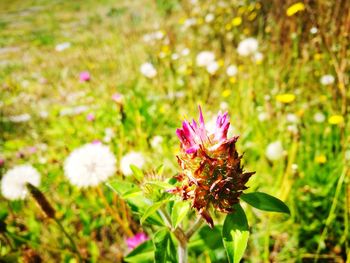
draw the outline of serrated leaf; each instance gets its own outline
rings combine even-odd
[[[143,177],[144,177],[144,173],[136,166],[134,165],[130,165],[130,169],[132,170],[133,174],[133,175],[136,179],[138,181],[142,181]]]
[[[222,234],[224,246],[226,250],[228,257],[230,263],[239,263],[244,254],[247,244],[249,236],[249,229],[247,219],[244,211],[238,203],[234,207],[234,212],[226,216],[223,227]]]
[[[241,199],[250,205],[256,208],[264,211],[277,212],[290,214],[290,211],[286,204],[282,201],[277,198],[262,192],[255,192],[251,193],[243,194],[240,196],[240,200]]]
[[[177,228],[179,224],[180,224],[187,214],[189,210],[189,203],[181,200],[175,203],[172,209],[171,215],[172,223],[174,228]]]
[[[169,229],[162,229],[155,233],[153,240],[154,246],[155,247],[154,262],[161,263],[166,263],[167,257],[167,253],[168,241],[170,237],[170,232],[167,230]]]
[[[160,202],[154,203],[154,204],[147,208],[145,212],[142,216],[140,220],[140,223],[143,224],[145,220],[157,211],[164,203],[164,201],[162,201]]]

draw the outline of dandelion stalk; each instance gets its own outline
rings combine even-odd
[[[59,227],[60,231],[66,236],[70,243],[73,250],[76,254],[79,260],[79,262],[83,262],[82,256],[81,255],[75,242],[71,236],[65,229],[59,220],[56,216],[56,212],[43,193],[37,188],[33,185],[27,182],[26,186],[32,196],[38,205],[40,207],[47,217],[51,219],[56,222],[56,223]]]

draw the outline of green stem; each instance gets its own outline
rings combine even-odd
[[[74,251],[78,257],[79,261],[79,262],[83,262],[83,260],[81,255],[75,242],[71,236],[70,236],[61,223],[57,218],[53,218],[55,222],[56,222],[60,229],[62,233],[66,236],[70,243]]]

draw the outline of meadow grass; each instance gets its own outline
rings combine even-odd
[[[80,190],[70,185],[63,175],[63,163],[68,154],[80,145],[104,138],[106,127],[114,131],[114,138],[108,143],[119,161],[128,151],[141,151],[146,157],[145,171],[150,171],[164,164],[164,176],[169,178],[179,171],[175,157],[179,144],[174,131],[181,125],[182,119],[197,115],[197,106],[201,105],[208,121],[221,109],[227,110],[231,117],[232,133],[240,135],[238,150],[244,153],[245,169],[256,172],[249,182],[249,191],[260,190],[276,196],[286,202],[291,210],[291,218],[273,214],[265,215],[248,208],[247,212],[251,225],[252,235],[245,258],[247,262],[310,262],[318,257],[323,262],[344,262],[349,255],[350,159],[348,102],[349,68],[346,60],[349,56],[347,22],[348,3],[341,12],[337,3],[320,2],[290,17],[275,9],[287,10],[290,0],[280,6],[276,2],[244,5],[225,8],[210,1],[199,2],[195,7],[188,1],[33,1],[1,1],[0,6],[0,48],[1,120],[0,157],[6,161],[0,168],[1,174],[17,164],[32,163],[42,174],[42,189],[54,206],[63,225],[76,241],[81,253],[93,262],[110,262],[121,259],[126,252],[123,231],[115,220],[115,212],[128,221],[128,213],[123,203],[105,186],[101,185],[99,192],[92,188]],[[0,257],[10,253],[24,255],[33,250],[46,262],[72,262],[73,255],[68,248],[69,244],[55,224],[51,224],[31,200],[10,202],[1,197],[0,219],[7,223],[9,244],[1,240]],[[250,36],[257,38],[264,59],[257,62],[237,54],[236,49],[240,40]],[[196,66],[196,55],[205,49],[215,52],[220,65],[216,74],[211,75],[204,69]],[[281,141],[284,149],[283,157],[275,161],[268,160],[265,155],[266,147],[273,141]],[[143,62],[151,62],[157,70],[157,77],[148,80],[139,70]],[[169,39],[145,43],[142,36],[160,29]],[[319,82],[324,74],[333,74],[337,80],[327,87]],[[11,122],[8,117],[28,113],[32,118],[26,122]],[[238,74],[232,78],[225,74],[227,64],[238,65]],[[111,99],[116,92],[123,95],[123,115],[119,105]],[[68,41],[72,46],[60,53],[55,50],[55,45]],[[78,80],[81,71],[89,71],[92,79],[86,83]],[[173,53],[180,54],[184,48],[189,48],[191,54],[175,59],[170,58]],[[159,147],[151,147],[153,136],[163,136],[163,141]],[[215,12],[216,20],[209,24],[204,19],[208,12]],[[200,262],[207,262],[210,257],[210,251],[197,255]],[[186,19],[195,17],[196,24],[184,30]],[[324,10],[328,5],[334,11],[315,16],[314,11]],[[326,118],[323,122],[315,121],[314,115],[321,112]],[[235,26],[230,21],[235,17],[242,17],[243,23]],[[331,117],[340,115],[344,120],[333,124]],[[318,33],[312,35],[309,31],[312,26],[318,27]],[[292,113],[297,119],[296,124],[287,119]],[[141,229],[136,218],[131,229]],[[72,114],[76,106],[83,106],[80,113]],[[87,121],[88,113],[94,114],[95,121]],[[265,112],[268,117],[263,121],[258,116]],[[291,101],[286,101],[286,93],[294,96]],[[111,214],[106,207],[106,201],[113,208]],[[331,23],[331,16],[338,13],[338,18]],[[114,177],[125,178],[119,170]],[[35,153],[29,153],[32,146],[36,147]]]

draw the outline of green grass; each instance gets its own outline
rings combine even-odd
[[[3,1],[0,5],[0,81],[1,89],[0,156],[6,160],[0,171],[1,175],[16,164],[30,163],[40,170],[42,177],[42,189],[57,210],[67,231],[77,240],[79,248],[95,262],[110,262],[126,251],[120,230],[94,189],[80,190],[71,186],[63,175],[63,163],[69,152],[81,145],[104,137],[105,128],[112,127],[116,135],[110,145],[118,160],[131,149],[143,152],[147,158],[146,172],[164,163],[166,176],[170,177],[179,171],[175,157],[178,147],[175,131],[185,116],[189,118],[197,116],[197,105],[201,104],[207,121],[219,111],[221,102],[226,102],[234,131],[240,135],[238,150],[244,154],[245,168],[256,172],[249,183],[251,190],[261,190],[285,200],[292,212],[291,217],[259,214],[256,210],[247,210],[252,233],[245,259],[249,262],[259,262],[271,260],[278,262],[309,262],[307,258],[315,258],[318,252],[331,263],[349,254],[349,158],[349,126],[346,101],[339,88],[341,83],[332,56],[336,57],[339,63],[345,58],[340,51],[332,53],[323,45],[320,35],[311,36],[305,27],[313,24],[304,12],[288,18],[284,14],[275,18],[273,8],[253,9],[217,8],[217,20],[208,26],[203,21],[210,1],[203,2],[198,12],[188,4],[167,5],[165,1]],[[32,201],[9,202],[0,196],[1,215],[7,215],[5,222],[15,237],[11,237],[14,252],[33,249],[47,262],[54,260],[70,263],[69,245],[56,226],[46,219]],[[195,65],[196,54],[204,50],[212,50],[225,65],[233,63],[239,66],[239,72],[234,80],[230,80],[222,66],[214,77]],[[259,65],[246,58],[239,57],[236,51],[237,44],[245,36],[255,36],[259,41],[259,50],[265,57]],[[284,158],[271,162],[265,158],[267,144],[277,140],[282,141],[286,154]],[[146,44],[142,39],[143,35],[155,31],[156,27],[168,34],[169,43]],[[150,60],[158,70],[157,78],[150,80],[140,75],[139,66]],[[117,106],[110,97],[117,92],[123,94],[126,119],[122,120]],[[85,104],[89,109],[80,115],[60,116],[61,110]],[[346,43],[333,29],[325,32],[327,38],[341,50]],[[297,135],[289,132],[286,116],[290,112],[299,117]],[[183,32],[181,22],[188,16],[196,16],[201,22],[196,26]],[[31,121],[23,123],[12,123],[6,118],[23,113],[31,113]],[[297,98],[290,104],[278,103],[276,94],[293,93]],[[330,73],[337,77],[332,86],[322,86],[319,80],[321,76]],[[224,26],[236,16],[243,16],[243,24],[228,30]],[[165,137],[160,149],[153,149],[149,143],[156,134]],[[340,114],[346,121],[339,125],[330,125],[327,120],[330,116]],[[184,47],[190,48],[190,54],[177,60],[170,59],[171,53],[180,53]],[[86,83],[79,82],[79,72],[85,70],[91,72],[91,81]],[[68,41],[72,46],[62,52],[55,52],[55,45]],[[314,113],[322,111],[326,117],[325,123],[314,122]],[[266,122],[258,121],[259,108],[268,113],[270,117]],[[1,241],[0,256],[10,253],[12,248]],[[113,204],[113,192],[101,185],[110,203]],[[26,147],[37,146],[36,154],[26,154]],[[95,122],[85,121],[87,113],[95,113]],[[345,87],[348,87],[348,68],[340,70],[345,76]],[[326,162],[322,164],[315,161],[320,154],[326,156]],[[295,38],[281,37],[284,29],[288,35],[294,32]],[[257,12],[257,18],[252,21],[248,19],[252,12]],[[41,110],[49,113],[47,118],[40,117]],[[168,95],[181,92],[184,96],[174,97]],[[182,65],[188,66],[184,73],[180,69]],[[296,172],[292,168],[292,164],[298,164]],[[199,257],[204,260],[209,256],[203,254]],[[24,151],[22,159],[16,154]],[[231,31],[232,39],[226,37]],[[158,56],[162,51],[166,57]],[[350,96],[346,90],[345,98]]]

